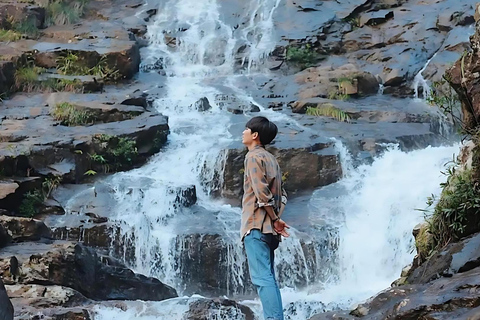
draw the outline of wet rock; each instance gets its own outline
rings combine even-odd
[[[230,319],[234,319],[241,318],[247,320],[252,320],[256,319],[256,318],[252,310],[248,307],[237,302],[233,300],[225,299],[200,299],[193,302],[189,304],[189,309],[185,317],[192,320],[207,320],[211,319],[211,315],[214,314],[221,318]]]
[[[165,142],[169,131],[166,117],[154,112],[145,112],[144,108],[119,104],[112,104],[80,102],[83,95],[68,94],[56,95],[51,94],[48,99],[38,101],[41,107],[37,107],[39,115],[17,118],[14,113],[24,114],[25,103],[7,108],[12,116],[0,123],[0,140],[10,142],[0,142],[0,167],[7,176],[13,175],[22,176],[48,175],[61,176],[64,182],[81,181],[86,177],[85,172],[92,170],[99,172],[109,172],[131,168],[144,162],[150,156],[159,151]],[[68,127],[59,125],[49,114],[49,108],[43,105],[48,104],[53,108],[56,104],[66,101],[81,105],[85,108],[97,113],[101,121],[108,121],[88,126],[76,126]],[[95,154],[102,156],[108,163],[98,158],[90,158]],[[114,157],[108,155],[117,151],[121,153]],[[108,122],[127,118],[129,119],[119,122]],[[121,146],[123,150],[118,151]]]
[[[6,229],[0,223],[0,248],[4,247],[10,243],[12,239],[10,235],[8,233]]]
[[[7,285],[6,288],[7,293],[11,300],[18,314],[26,306],[41,309],[56,307],[66,307],[77,306],[89,301],[89,300],[76,290],[66,287],[54,285],[44,286],[46,285],[28,284],[22,285],[19,284],[15,285]]]
[[[42,238],[51,238],[51,230],[45,225],[43,221],[27,218],[0,216],[0,225],[7,231],[13,242],[32,241],[36,241]]]
[[[59,240],[77,241],[91,247],[108,248],[112,245],[112,229],[114,228],[106,224],[102,224],[100,225],[90,226],[68,227],[57,227],[53,229],[52,234],[52,238]],[[102,218],[106,219],[105,217]]]
[[[5,287],[1,278],[0,279],[0,318],[6,320],[13,320],[14,310],[11,302],[8,295],[7,294]]]
[[[12,284],[46,283],[70,287],[82,293],[85,297],[97,300],[134,300],[138,299],[159,301],[177,296],[175,290],[154,278],[148,278],[142,275],[138,274],[123,266],[117,265],[112,266],[103,264],[96,252],[92,249],[79,244],[74,244],[66,242],[56,242],[50,245],[37,243],[25,244],[15,244],[4,249],[0,254],[0,267],[4,279]],[[11,264],[12,255],[18,260],[18,264],[21,274],[17,277],[6,272]]]
[[[0,61],[0,94],[9,93],[14,83],[14,79],[15,69],[14,63],[10,61]]]
[[[31,307],[26,306],[22,306],[22,309],[15,312],[15,319],[20,320],[35,320],[39,319],[46,320],[92,320],[92,317],[90,315],[90,308],[80,307],[71,307],[61,308],[57,307],[49,308],[43,308],[39,309]],[[39,313],[41,314],[39,317]]]
[[[234,275],[229,275],[229,269],[226,267],[228,259],[227,247],[230,245],[220,235],[216,234],[212,235],[208,234],[193,234],[189,235],[181,235],[176,238],[176,245],[177,251],[181,253],[176,263],[181,280],[184,287],[184,294],[191,294],[201,292],[202,294],[217,295],[226,293]],[[253,292],[253,285],[246,285],[241,289],[242,293],[249,292]],[[235,262],[241,265],[242,270],[246,269],[246,260]]]
[[[126,99],[121,102],[122,105],[137,106],[142,107],[145,109],[146,109],[148,105],[146,95],[142,94],[143,95],[135,96],[131,97]]]
[[[456,274],[449,278],[442,278],[427,284],[419,285],[407,285],[386,290],[373,298],[368,302],[359,306],[362,310],[368,310],[368,313],[361,318],[370,320],[387,318],[398,319],[462,319],[466,320],[473,315],[478,315],[479,310],[478,306],[478,302],[480,298],[480,268],[476,268],[464,273]],[[356,317],[348,316],[344,312],[332,312],[314,316],[309,320],[338,319],[355,319]]]
[[[0,208],[5,209],[9,211],[17,211],[27,193],[32,192],[40,188],[41,184],[41,180],[37,177],[16,177],[14,178],[6,178],[0,182],[0,187],[4,195],[3,199],[0,195]],[[28,172],[28,166],[22,161],[9,161],[13,159],[3,159],[4,163],[2,163],[2,159],[0,157],[0,168],[6,162],[7,164],[9,163],[13,165],[13,167],[10,167],[12,171],[17,170],[26,170],[23,172]],[[10,170],[4,170],[8,172]],[[6,166],[8,169],[8,165]]]
[[[320,186],[325,186],[338,180],[341,176],[342,169],[336,154],[332,154],[328,152],[321,151],[329,146],[321,143],[304,148],[300,148],[278,149],[273,147],[267,148],[277,159],[285,178],[285,189],[289,192],[295,192],[303,190],[310,190]],[[222,196],[230,199],[240,199],[243,192],[243,163],[246,150],[229,149],[227,154],[227,158],[225,164],[224,179],[224,183],[222,191]]]
[[[425,283],[443,276],[446,277],[450,277],[456,273],[461,273],[475,268],[480,266],[480,234],[476,234],[459,242],[450,244],[444,249],[430,258],[414,270],[410,271],[407,281],[411,284],[418,283]]]
[[[182,188],[177,188],[176,190],[172,190],[172,192],[176,193],[177,195],[175,199],[175,205],[179,205],[185,207],[189,207],[195,204],[197,200],[196,189],[195,185],[190,186]]]
[[[203,112],[211,109],[212,108],[210,104],[208,99],[205,97],[203,97],[195,103],[195,109],[199,111],[199,112]]]
[[[327,97],[335,99],[335,97],[344,94],[355,96],[364,96],[378,93],[379,84],[377,78],[367,72],[362,72],[354,65],[349,64],[338,68],[324,67],[309,68],[301,72],[296,75],[296,82],[301,86],[298,95],[301,99],[305,99],[319,97]]]
[[[13,3],[15,4],[2,3],[0,7],[0,26],[5,29],[9,29],[11,27],[11,23],[14,22],[32,21],[37,28],[41,28],[44,24],[45,16],[45,8],[31,5],[27,3]]]
[[[385,10],[378,10],[380,11],[367,12],[369,13],[362,14],[360,19],[359,26],[361,27],[365,25],[375,26],[384,23],[388,20],[394,18],[394,14],[393,11]]]

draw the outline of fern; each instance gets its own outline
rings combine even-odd
[[[306,113],[307,115],[316,116],[322,116],[331,117],[337,120],[337,121],[346,122],[350,122],[351,118],[349,114],[346,112],[332,105],[323,106],[319,104],[317,107],[307,107]]]

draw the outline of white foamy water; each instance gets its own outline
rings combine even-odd
[[[334,198],[323,198],[320,190],[312,195],[311,204],[318,208],[318,214],[332,222],[336,221],[340,228],[340,239],[338,252],[339,264],[337,269],[339,277],[314,294],[303,292],[304,296],[300,299],[298,293],[287,293],[283,299],[292,302],[303,299],[323,302],[331,307],[350,308],[351,304],[360,302],[388,287],[395,279],[399,278],[402,268],[411,262],[415,253],[412,232],[413,227],[424,219],[423,213],[417,210],[426,208],[426,198],[432,194],[440,194],[440,184],[447,179],[441,172],[454,155],[459,153],[459,145],[447,147],[429,148],[406,153],[392,147],[370,165],[362,165],[357,168],[352,168],[347,157],[347,161],[343,161],[344,168],[348,168],[344,177],[338,184],[344,195]]]

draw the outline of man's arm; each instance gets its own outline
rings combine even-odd
[[[274,221],[274,228],[277,233],[281,234],[285,237],[288,237],[290,235],[284,229],[289,227],[283,220],[279,219],[281,213],[279,213],[278,217],[274,210],[274,197],[269,187],[265,174],[265,169],[263,165],[261,160],[254,156],[247,159],[245,169],[250,178],[255,196],[256,197],[258,206],[264,208],[272,221]],[[282,207],[285,207],[282,205],[280,209],[283,213]]]

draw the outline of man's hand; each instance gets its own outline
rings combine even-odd
[[[274,229],[277,233],[286,238],[290,236],[290,234],[285,230],[291,227],[285,223],[282,219],[281,219],[278,220],[273,223]]]

